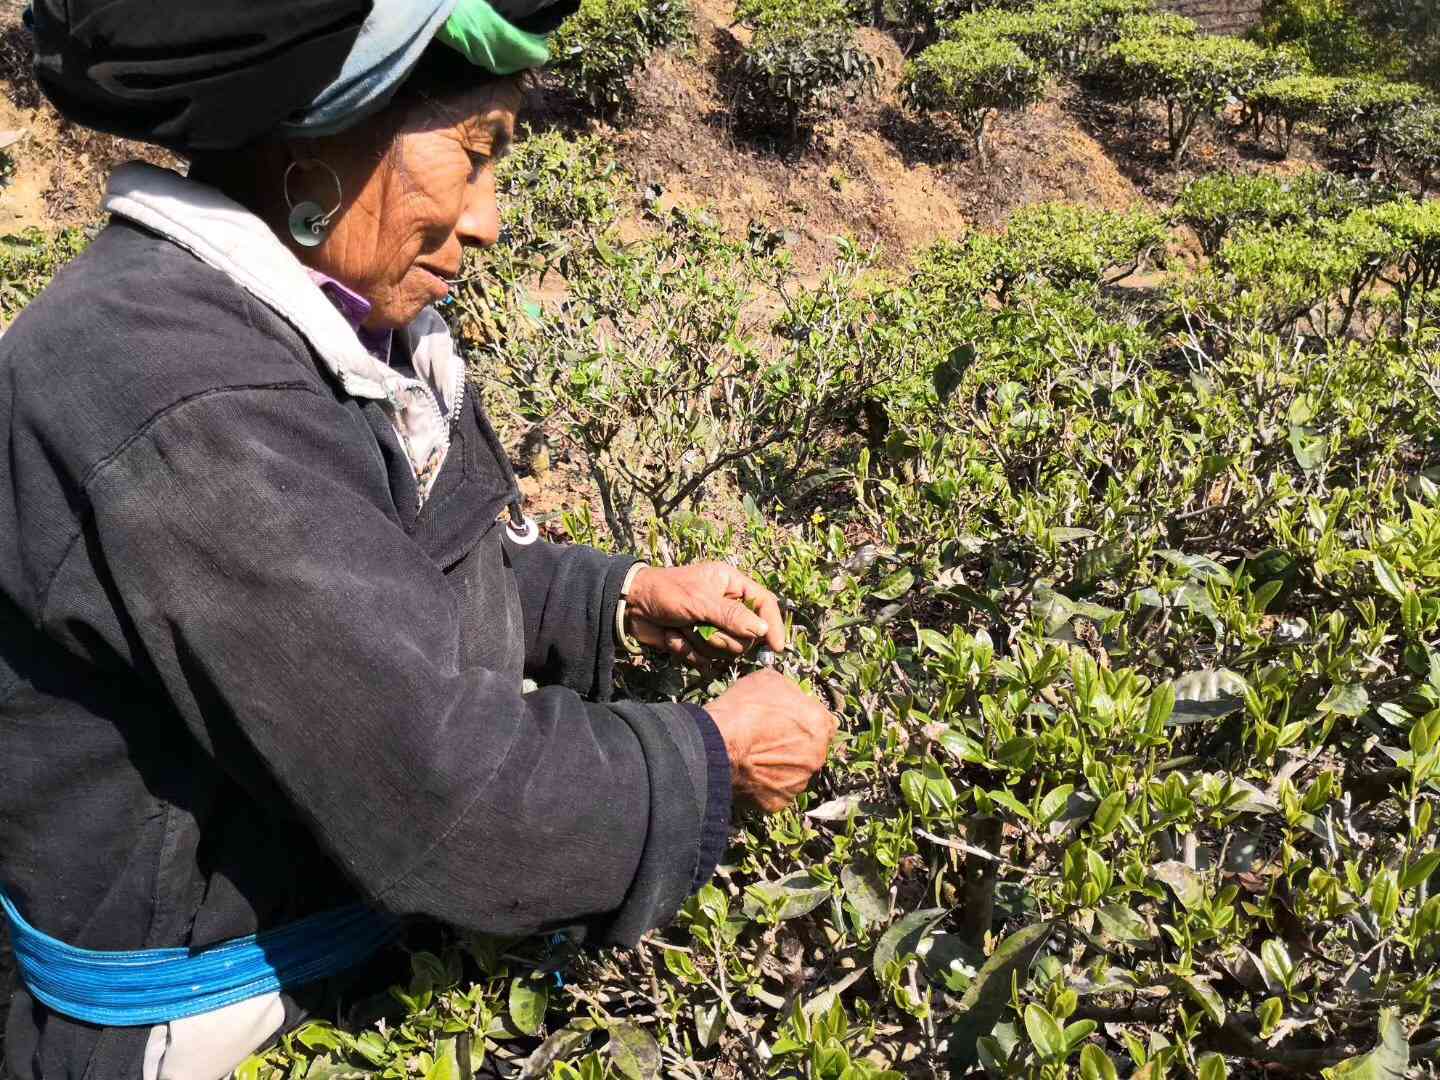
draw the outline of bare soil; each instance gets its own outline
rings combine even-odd
[[[0,0],[0,132],[21,132],[21,138],[4,151],[15,165],[10,179],[0,184],[0,236],[32,227],[50,229],[95,223],[106,178],[116,165],[139,157],[161,164],[177,165],[175,157],[162,150],[89,130],[66,121],[44,99],[32,76],[29,34],[21,24],[22,0]]]
[[[876,93],[826,119],[807,146],[770,142],[735,131],[723,82],[725,71],[746,34],[732,23],[733,5],[727,0],[698,0],[695,43],[686,50],[659,54],[637,80],[635,110],[615,126],[542,106],[536,121],[599,130],[614,141],[618,158],[639,184],[662,188],[661,205],[704,206],[726,226],[743,234],[753,220],[785,232],[802,266],[819,267],[833,255],[838,235],[880,247],[884,261],[897,261],[935,239],[1001,223],[1014,207],[1050,198],[1110,207],[1129,206],[1142,198],[1134,182],[1109,158],[1102,143],[1068,110],[1066,93],[1058,90],[1039,108],[998,123],[990,165],[973,162],[956,134],[919,125],[892,105],[904,58],[895,40],[875,30],[860,31],[880,73]],[[42,98],[31,76],[28,35],[18,23],[23,0],[0,0],[0,129],[26,132],[11,150],[15,175],[0,190],[0,233],[93,223],[106,177],[115,164],[136,157],[176,165],[166,152],[80,128],[61,119]]]

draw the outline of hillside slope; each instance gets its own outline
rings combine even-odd
[[[865,31],[865,46],[876,57],[882,74],[878,94],[825,124],[813,147],[800,151],[753,142],[732,130],[722,72],[744,33],[732,25],[733,5],[725,0],[702,0],[696,6],[695,42],[687,51],[660,53],[637,79],[635,112],[614,125],[588,120],[550,99],[542,86],[535,98],[534,123],[598,130],[614,141],[618,161],[639,185],[663,188],[662,202],[710,207],[719,219],[742,234],[752,220],[791,233],[797,258],[815,265],[832,253],[831,237],[839,233],[882,246],[892,259],[937,237],[1001,223],[1015,207],[1054,198],[1119,209],[1142,200],[1135,184],[1073,115],[1067,93],[1056,88],[1040,107],[1003,123],[996,135],[994,167],[984,170],[938,144],[937,133],[920,129],[890,104],[904,58],[893,40],[879,32]],[[88,132],[63,122],[41,98],[29,76],[28,39],[19,22],[20,0],[0,0],[0,105],[0,129],[25,132],[12,151],[16,174],[0,191],[0,235],[25,228],[82,225],[95,219],[105,177],[116,163],[138,155],[163,162],[167,155],[141,145]]]

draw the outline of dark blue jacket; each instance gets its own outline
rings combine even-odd
[[[578,546],[511,544],[497,518],[515,493],[509,466],[477,399],[462,412],[435,492],[418,510],[413,473],[378,402],[347,397],[293,327],[219,271],[139,226],[117,220],[0,336],[0,885],[39,929],[92,950],[204,944],[263,929],[359,896],[394,911],[504,935],[583,923],[593,940],[626,944],[668,918],[713,864],[729,797],[727,760],[712,723],[679,706],[610,702],[613,613],[628,560]],[[21,990],[13,1002],[6,1044],[9,1067],[20,1078],[137,1076],[145,1030],[95,1030],[50,1014]],[[523,695],[522,671],[542,687]]]

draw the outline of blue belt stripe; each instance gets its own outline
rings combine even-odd
[[[86,950],[69,945],[31,926],[1,889],[0,904],[11,929],[13,950],[23,983],[37,1000],[61,1015],[106,1027],[151,1026],[205,1013],[234,1003],[332,976],[363,961],[396,935],[402,920],[360,904],[323,912],[271,930],[195,950],[183,947],[117,951]]]

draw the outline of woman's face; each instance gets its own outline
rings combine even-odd
[[[491,246],[500,233],[493,166],[509,147],[523,94],[516,80],[500,80],[435,101],[398,106],[400,114],[378,122],[394,137],[378,152],[373,124],[316,145],[315,156],[340,175],[343,208],[320,246],[294,249],[307,265],[344,283],[373,304],[366,326],[373,329],[396,328],[409,324],[425,306],[445,298],[449,280],[459,275],[464,245]],[[325,208],[334,203],[333,181],[323,169],[296,169],[295,198],[311,198]]]

